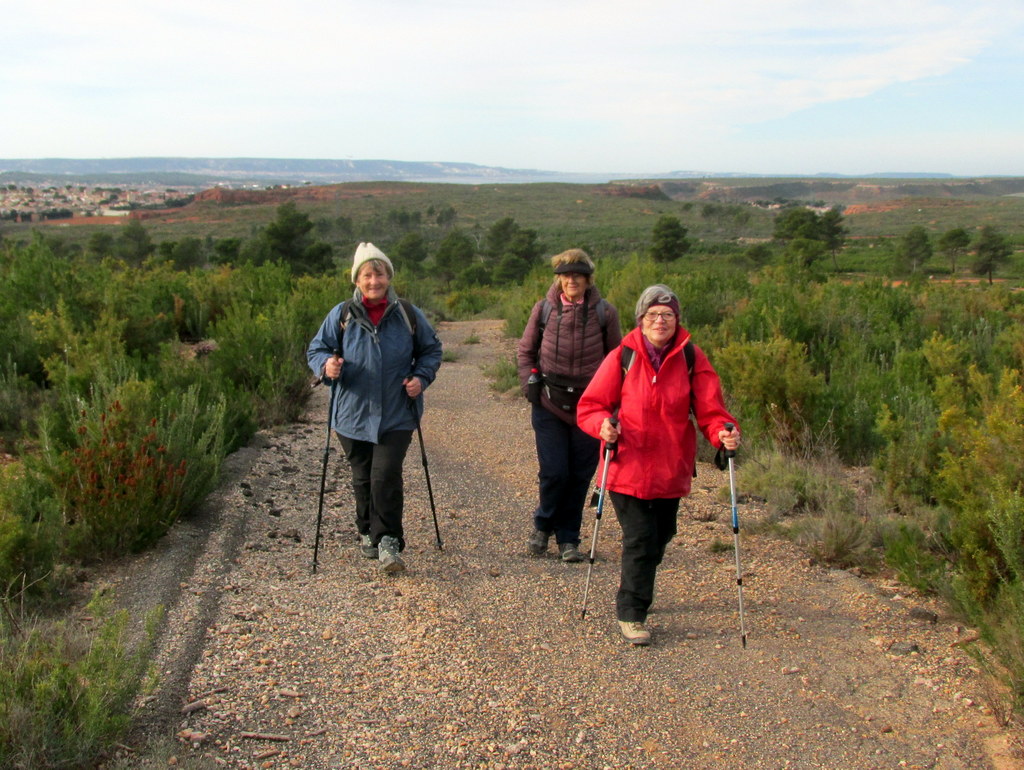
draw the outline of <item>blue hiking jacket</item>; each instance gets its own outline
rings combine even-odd
[[[423,395],[411,402],[404,389],[404,380],[410,375],[419,377],[425,389],[432,383],[441,364],[442,346],[434,330],[420,310],[414,307],[415,344],[394,290],[389,287],[387,308],[377,328],[370,322],[357,288],[348,304],[350,317],[342,334],[340,325],[344,303],[340,303],[330,311],[307,349],[308,364],[315,375],[323,375],[324,364],[339,347],[344,360],[332,417],[332,426],[337,433],[351,439],[378,443],[381,436],[391,430],[414,430],[423,411]]]

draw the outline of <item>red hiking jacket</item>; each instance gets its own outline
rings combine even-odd
[[[627,335],[620,346],[606,357],[581,398],[577,410],[577,424],[585,432],[597,438],[603,420],[618,412],[620,434],[617,451],[608,467],[607,489],[646,500],[679,498],[689,495],[696,458],[696,431],[690,418],[691,382],[683,347],[690,339],[689,333],[680,327],[656,374],[645,350],[641,330],[637,327]],[[738,423],[726,409],[718,376],[702,350],[694,345],[695,360],[692,376],[692,399],[698,427],[712,445],[719,448],[718,432],[729,422]],[[635,350],[633,362],[626,376],[622,375],[621,361],[623,346]],[[603,472],[605,450],[602,446],[598,479]]]

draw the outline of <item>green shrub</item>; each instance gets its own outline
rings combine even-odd
[[[1024,471],[1024,395],[1020,374],[1009,369],[997,378],[982,374],[972,367],[968,371],[968,384],[961,394],[950,390],[943,398],[944,410],[939,425],[947,444],[940,457],[936,483],[939,499],[953,511],[950,536],[958,554],[958,577],[978,605],[982,605],[995,596],[1001,583],[1024,575],[1024,551],[1019,542],[1024,526],[1024,509],[1020,504],[1020,486]]]
[[[36,412],[42,400],[42,394],[39,388],[25,376],[19,373],[18,366],[9,354],[5,361],[0,361],[0,433],[20,434],[24,432],[32,433]]]
[[[831,510],[851,509],[853,505],[852,494],[842,483],[841,468],[833,455],[823,451],[817,458],[813,453],[801,455],[779,450],[769,450],[750,458],[743,466],[743,482],[752,493],[764,498],[770,516],[777,518],[799,514],[819,515]]]
[[[948,548],[938,530],[925,531],[917,521],[903,519],[890,527],[882,527],[882,540],[884,548],[884,562],[896,572],[900,581],[922,591],[932,593],[944,591],[948,582],[947,571],[949,565]]]
[[[480,288],[458,290],[447,295],[445,299],[445,307],[449,317],[457,319],[467,319],[478,315],[493,306],[494,301],[491,290],[480,287]]]
[[[514,358],[501,356],[483,368],[485,376],[491,380],[491,389],[503,393],[519,388],[518,368]]]
[[[634,314],[636,303],[644,289],[657,283],[673,283],[668,278],[665,267],[656,263],[650,257],[633,254],[619,269],[615,269],[610,277],[603,278],[602,291],[603,295],[619,312],[623,334],[637,326]]]
[[[270,306],[232,305],[210,330],[218,346],[210,355],[210,366],[218,378],[249,394],[258,425],[273,425],[296,420],[302,413],[310,393],[309,383],[311,375],[306,364],[306,349],[316,330],[303,314],[302,302],[297,298],[286,298]]]
[[[816,400],[823,390],[823,377],[812,372],[804,350],[801,345],[783,337],[777,337],[768,341],[734,342],[716,352],[714,360],[724,388],[738,405],[745,419],[744,431],[751,434],[771,434],[784,445],[793,445],[802,436],[802,426],[815,415]]]
[[[200,405],[195,388],[180,394],[165,394],[162,400],[151,382],[132,379],[110,380],[101,377],[87,399],[67,394],[60,407],[43,413],[42,436],[45,450],[40,460],[42,474],[53,484],[63,518],[63,546],[71,557],[89,560],[139,550],[157,541],[183,512],[203,498],[215,482],[223,454],[223,400]]]
[[[791,533],[797,543],[804,547],[812,557],[826,564],[840,568],[856,566],[871,566],[877,560],[872,548],[873,533],[870,524],[854,510],[840,506],[827,508],[821,515],[800,518],[793,526]]]
[[[84,325],[77,322],[68,302],[61,299],[54,310],[29,315],[34,327],[49,384],[55,387],[69,390],[77,394],[85,394],[93,383],[116,362],[121,363],[127,358],[122,338],[126,320],[115,316],[111,311],[104,310],[93,323]]]
[[[11,463],[0,467],[0,599],[17,594],[32,597],[45,595],[58,555],[57,544],[61,536],[59,511],[52,487],[37,476],[27,473],[21,463]]]
[[[127,730],[131,722],[133,700],[144,672],[158,614],[152,614],[147,622],[148,639],[131,650],[126,638],[127,616],[125,612],[111,613],[108,601],[96,597],[86,610],[93,619],[94,629],[79,621],[36,622],[22,626],[0,625],[0,766],[9,768],[92,767]]]

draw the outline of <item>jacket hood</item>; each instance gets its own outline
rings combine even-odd
[[[622,339],[622,345],[630,348],[638,352],[644,352],[645,348],[643,340],[643,333],[640,327],[635,327]],[[676,349],[680,349],[692,338],[686,327],[678,326],[675,337],[670,345],[671,349],[670,354]]]

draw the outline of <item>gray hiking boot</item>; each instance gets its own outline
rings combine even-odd
[[[370,559],[378,559],[378,547],[373,544],[371,536],[368,534],[362,534],[360,537],[360,552],[363,557]]]
[[[583,561],[583,556],[578,549],[578,545],[571,543],[561,543],[558,545],[561,561],[565,563],[577,563]]]
[[[619,624],[622,635],[633,645],[640,646],[645,646],[650,644],[651,638],[651,634],[642,622],[621,621],[620,619]]]
[[[527,542],[528,551],[531,555],[538,556],[544,555],[548,549],[548,545],[551,533],[535,529],[531,534]]]
[[[399,542],[397,538],[390,536],[383,536],[379,542],[378,547],[380,567],[381,570],[388,573],[398,573],[404,571],[406,567],[404,562],[400,555],[399,548]]]

